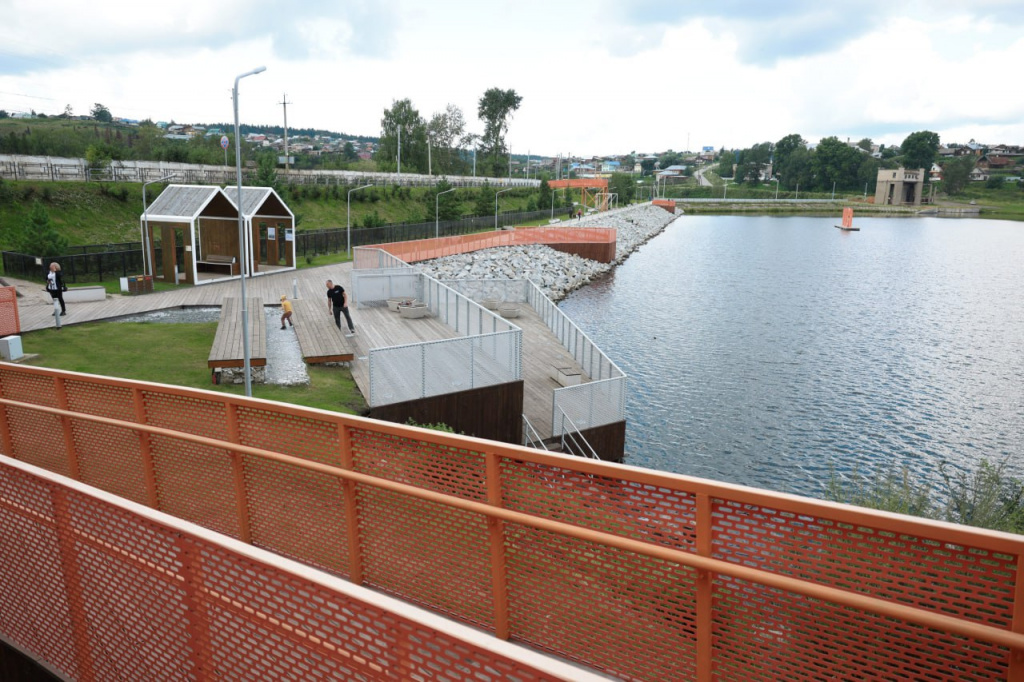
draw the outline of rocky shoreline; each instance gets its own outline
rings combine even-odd
[[[616,265],[622,262],[634,251],[666,228],[681,212],[672,214],[662,208],[644,204],[596,214],[577,220],[565,220],[555,225],[571,227],[614,227],[616,231],[616,256],[613,263],[607,264],[560,252],[543,245],[494,248],[417,263],[417,267],[438,280],[459,279],[531,279],[552,301],[559,301],[570,293],[609,271]]]

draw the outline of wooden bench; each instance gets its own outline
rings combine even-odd
[[[244,354],[240,298],[224,298],[222,302],[220,319],[215,336],[214,342],[208,358],[208,367],[213,368],[223,367],[238,368],[244,366]],[[250,367],[266,367],[266,321],[262,299],[251,297],[248,301],[248,318],[250,349]]]
[[[297,299],[292,301],[294,329],[304,361],[310,364],[334,362],[351,362],[354,358],[353,345],[335,325],[333,315],[328,312],[325,305],[319,300]],[[288,329],[277,333],[292,333],[292,327]]]
[[[197,266],[207,266],[208,269],[226,269],[229,275],[234,276],[240,274],[240,269],[237,260],[234,256],[212,254],[206,256],[202,259],[196,261],[197,269],[203,270]]]

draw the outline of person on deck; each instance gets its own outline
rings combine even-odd
[[[61,316],[66,315],[66,308],[62,293],[68,289],[64,281],[61,272],[61,268],[58,263],[52,262],[49,267],[49,271],[47,275],[47,281],[46,290],[50,295],[52,300],[59,302]]]
[[[289,326],[294,328],[294,324],[292,321],[293,308],[291,303],[287,299],[287,295],[281,295],[280,299],[282,311],[281,320],[281,328],[282,330],[286,328],[286,320]]]
[[[342,286],[334,284],[332,280],[326,280],[327,289],[328,311],[333,313],[336,325],[341,329],[340,315],[344,314],[349,330],[349,335],[354,334],[356,331],[348,310],[347,294]]]

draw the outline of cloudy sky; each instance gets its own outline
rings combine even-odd
[[[940,133],[941,141],[1024,144],[1024,88],[1019,77],[1024,60],[1024,6],[1020,0],[584,0],[313,0],[291,3],[268,0],[156,3],[66,0],[0,0],[0,110],[60,113],[68,103],[80,115],[102,102],[116,116],[190,123],[232,121],[231,89],[236,75],[262,65],[268,70],[241,82],[240,110],[243,123],[282,124],[282,99],[287,96],[289,127],[316,127],[349,134],[379,135],[381,114],[395,99],[409,98],[425,118],[453,103],[463,109],[471,131],[483,132],[476,115],[478,99],[487,88],[515,89],[523,98],[507,136],[514,153],[585,155],[746,146],[796,133],[813,142],[830,135],[898,144],[910,132],[927,129]]]

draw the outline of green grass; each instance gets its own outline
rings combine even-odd
[[[59,331],[53,328],[24,334],[23,341],[26,353],[37,355],[25,364],[86,373],[211,390],[244,395],[244,385],[213,385],[207,360],[217,327],[216,323],[176,324],[152,323],[112,323],[108,322],[66,326]],[[311,366],[309,370],[310,382],[308,386],[284,386],[252,384],[253,397],[357,415],[368,408],[348,368]]]

